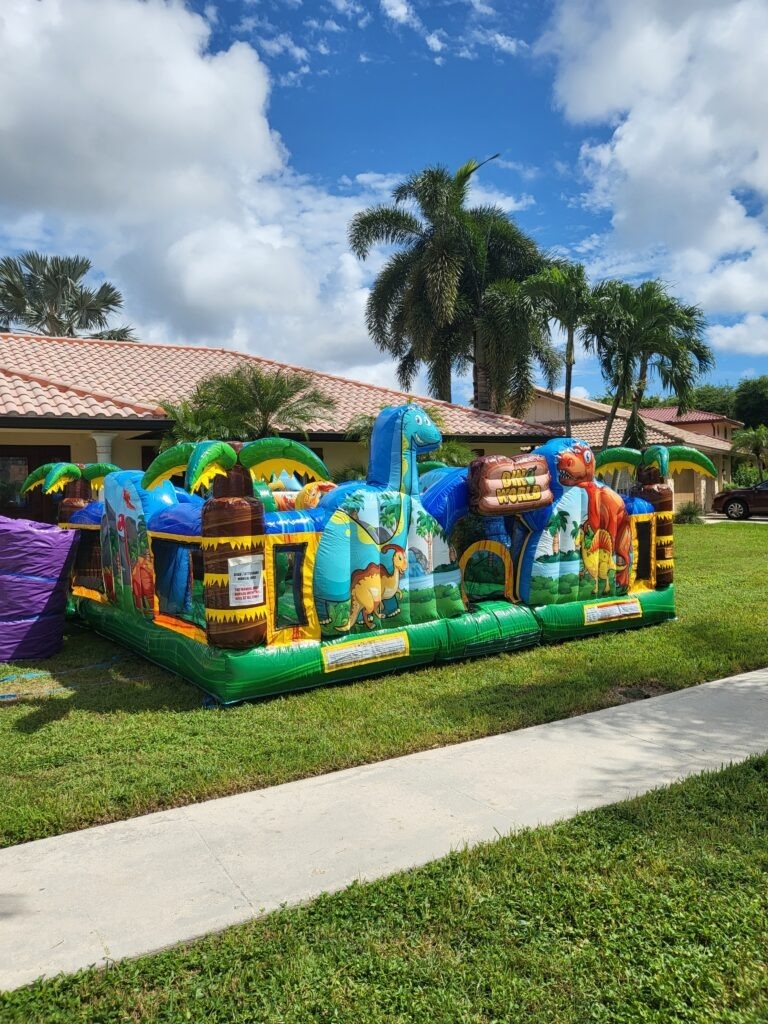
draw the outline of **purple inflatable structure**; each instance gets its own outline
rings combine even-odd
[[[22,519],[11,519],[0,516],[0,662],[20,659],[47,658],[61,649],[69,581],[69,573],[77,541],[77,531],[65,531],[56,526]]]

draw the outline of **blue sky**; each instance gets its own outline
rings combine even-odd
[[[4,248],[83,252],[124,291],[127,314],[145,339],[231,346],[381,383],[393,383],[392,368],[366,337],[363,320],[366,290],[382,256],[360,265],[346,249],[346,226],[356,210],[383,200],[401,176],[435,162],[454,168],[469,159],[502,154],[477,175],[476,199],[500,203],[542,245],[584,262],[592,278],[660,276],[684,299],[702,304],[710,320],[718,382],[768,372],[767,229],[768,156],[762,99],[767,93],[768,5],[762,0],[552,0],[546,3],[488,0],[96,0],[7,0],[0,16],[0,79],[6,111],[0,129]],[[574,380],[585,393],[600,395],[603,385],[594,363],[581,357]],[[467,382],[457,382],[456,397],[466,398]]]

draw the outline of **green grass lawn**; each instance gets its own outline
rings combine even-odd
[[[647,694],[675,689],[768,664],[765,527],[753,524],[677,528],[678,621],[660,626],[433,668],[427,668],[226,709],[204,709],[199,690],[89,632],[73,626],[61,656],[28,668],[0,667],[0,678],[35,670],[44,675],[4,680],[0,690],[19,694],[17,701],[0,704],[0,773],[4,795],[0,805],[0,842],[5,845],[169,807],[579,714]]]
[[[90,971],[37,984],[0,998],[0,1017],[11,1024],[94,1022],[173,1022],[335,1024],[492,1024],[756,1024],[768,1020],[768,762],[764,757],[551,827],[521,833],[368,886],[359,886],[173,950],[118,965],[105,972]]]

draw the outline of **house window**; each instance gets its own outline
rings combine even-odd
[[[321,460],[324,460],[324,450],[322,447],[308,446],[313,453]]]
[[[14,456],[0,456],[0,507],[5,508],[16,507],[20,508],[25,505],[25,501],[20,495],[21,486],[29,473],[29,466],[27,458],[20,455]]]
[[[485,448],[473,448],[472,451],[475,458],[479,458],[485,455]]]
[[[56,505],[51,497],[43,494],[41,488],[37,488],[21,498],[20,491],[26,477],[37,467],[50,462],[69,462],[71,457],[69,446],[0,446],[0,515],[12,518],[23,518],[52,523],[56,521]]]

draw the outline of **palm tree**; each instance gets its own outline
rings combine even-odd
[[[759,425],[753,428],[746,428],[736,431],[733,436],[733,450],[747,455],[756,462],[760,483],[764,478],[764,471],[768,462],[768,425]]]
[[[174,402],[168,399],[162,399],[159,403],[172,423],[164,435],[160,447],[161,452],[177,444],[184,442],[197,442],[209,439],[225,440],[231,436],[234,426],[227,411],[226,415],[222,415],[221,410],[210,407],[202,397],[196,395],[197,388],[191,398]]]
[[[547,267],[527,281],[522,288],[544,316],[556,322],[566,335],[565,360],[565,436],[571,436],[571,423],[570,408],[573,366],[575,361],[575,341],[577,333],[582,333],[594,308],[594,298],[582,264],[560,264]]]
[[[678,400],[678,408],[683,413],[690,405],[693,389],[700,374],[714,366],[712,351],[703,339],[705,319],[700,307],[684,304],[669,294],[661,282],[652,279],[638,286],[630,306],[630,316],[633,322],[637,369],[632,391],[632,407],[622,444],[643,448],[646,440],[645,427],[640,411],[650,373],[655,372],[663,388],[674,393]]]
[[[19,328],[29,332],[66,337],[85,337],[116,340],[131,340],[134,336],[131,327],[109,328],[109,317],[123,306],[123,300],[119,291],[110,282],[103,282],[96,288],[87,287],[82,281],[93,267],[89,259],[79,256],[67,257],[51,256],[28,250],[16,257],[6,256],[0,260],[0,327],[4,330]]]
[[[560,553],[560,532],[566,530],[569,518],[569,514],[563,510],[558,510],[552,514],[547,529],[552,537],[552,552],[554,556]]]
[[[277,436],[282,431],[307,435],[307,427],[320,414],[333,412],[337,403],[315,386],[309,373],[282,369],[272,372],[264,370],[256,364],[243,362],[230,372],[210,376],[198,382],[189,399],[176,403],[164,400],[160,403],[174,422],[168,437],[176,442],[210,439],[244,440]]]
[[[635,295],[635,288],[626,282],[618,280],[607,280],[597,284],[592,291],[592,307],[586,317],[582,337],[585,349],[596,354],[603,378],[609,388],[611,407],[606,422],[602,442],[603,449],[608,446],[611,432],[619,407],[628,403],[631,399],[639,355],[638,349],[641,336],[630,313]]]
[[[498,206],[466,207],[471,176],[481,165],[472,159],[452,174],[442,166],[429,167],[405,180],[393,190],[394,205],[378,205],[356,215],[349,226],[349,243],[355,255],[364,260],[375,245],[394,245],[402,247],[389,257],[373,286],[366,307],[366,321],[370,335],[379,348],[392,354],[398,361],[398,376],[403,387],[410,387],[421,364],[426,365],[431,393],[445,401],[451,401],[451,374],[473,364],[474,406],[485,410],[500,403],[500,397],[515,380],[509,373],[507,381],[497,376],[497,366],[486,347],[487,332],[480,331],[480,314],[488,287],[501,281],[520,281],[543,268],[545,261],[532,239],[528,238]],[[513,346],[525,345],[534,331],[510,322],[506,343]],[[546,345],[546,335],[529,349],[530,359],[535,362]]]

